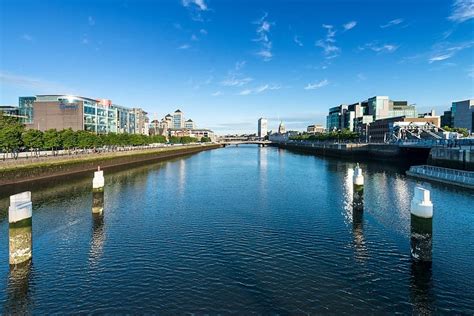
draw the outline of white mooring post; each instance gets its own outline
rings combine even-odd
[[[358,210],[362,210],[363,208],[364,183],[364,178],[362,174],[362,170],[359,165],[359,163],[358,162],[354,170],[353,181],[353,203],[354,207]]]
[[[9,217],[9,264],[13,266],[29,262],[32,257],[32,211],[31,192],[28,191],[10,196]]]
[[[96,214],[102,214],[104,207],[104,182],[105,184],[103,173],[99,166],[97,171],[95,173],[94,171],[93,186],[93,203],[92,212]]]
[[[431,262],[432,258],[432,227],[433,205],[430,199],[430,191],[421,187],[415,187],[414,196],[411,202],[411,253],[413,260],[425,262]]]

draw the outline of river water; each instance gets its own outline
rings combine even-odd
[[[474,313],[474,193],[439,184],[422,184],[430,189],[434,206],[432,266],[413,264],[410,255],[410,205],[416,181],[405,176],[402,168],[384,163],[361,163],[365,178],[365,201],[363,213],[352,212],[352,170],[356,163],[295,153],[270,147],[248,146],[223,148],[151,165],[106,173],[104,216],[100,218],[92,218],[91,176],[56,180],[46,184],[26,186],[33,195],[33,262],[30,266],[10,272],[8,264],[8,195],[19,188],[6,189],[1,193],[0,252],[0,300],[3,313],[148,313],[159,312],[167,314],[202,313],[274,314],[333,313],[343,314],[392,313]]]

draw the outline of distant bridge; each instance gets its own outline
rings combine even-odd
[[[223,140],[219,142],[224,146],[233,146],[231,145],[237,146],[243,144],[254,144],[263,146],[263,147],[268,145],[272,143],[271,141],[265,140],[266,141],[260,140]]]

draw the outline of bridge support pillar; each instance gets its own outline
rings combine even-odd
[[[414,196],[412,200],[410,209],[411,213],[411,234],[410,238],[411,250],[411,256],[415,261],[426,262],[432,262],[432,227],[433,205],[430,199],[430,191],[420,187],[415,187]]]
[[[103,171],[101,170],[99,165],[97,172],[94,172],[93,185],[93,198],[92,213],[97,214],[102,214],[104,207],[104,180]]]
[[[21,264],[26,264],[32,259],[32,211],[31,192],[28,191],[10,196],[9,217],[9,265],[14,267]]]

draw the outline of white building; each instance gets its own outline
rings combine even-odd
[[[188,129],[195,129],[195,123],[190,119],[188,119],[185,123],[185,128]]]
[[[173,116],[172,127],[175,129],[179,129],[184,128],[184,113],[178,109],[174,112]]]
[[[258,132],[257,134],[259,138],[264,138],[266,135],[267,137],[268,127],[268,123],[267,119],[263,118],[260,118],[258,121]]]

